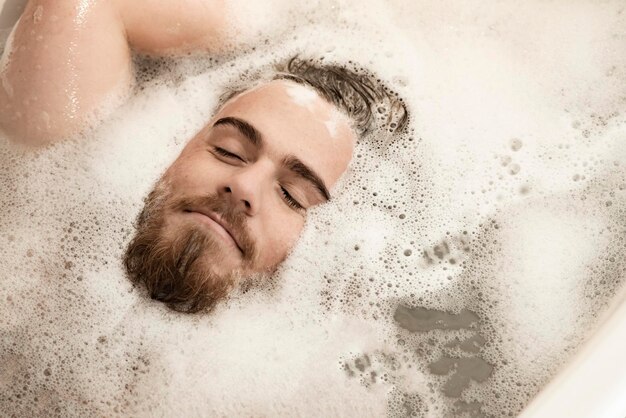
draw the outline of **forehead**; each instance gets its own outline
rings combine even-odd
[[[330,187],[345,170],[350,160],[355,141],[355,136],[346,117],[332,105],[318,95],[312,88],[289,81],[277,80],[256,87],[240,94],[226,103],[220,110],[212,122],[227,116],[240,118],[251,124],[262,134],[266,150],[270,155],[279,158],[286,155],[294,155],[312,167]]]

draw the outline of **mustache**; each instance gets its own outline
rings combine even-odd
[[[245,261],[251,262],[257,257],[257,248],[247,225],[247,215],[240,210],[234,209],[228,198],[224,198],[217,195],[207,195],[205,196],[196,196],[180,198],[171,202],[170,209],[177,211],[185,211],[202,209],[211,211],[219,215],[222,221],[224,222],[242,250],[242,255]]]

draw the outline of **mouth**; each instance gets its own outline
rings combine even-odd
[[[231,228],[217,213],[207,210],[187,209],[183,212],[195,218],[217,234],[226,244],[236,249],[243,255],[244,252]]]

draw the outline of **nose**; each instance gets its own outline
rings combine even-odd
[[[261,208],[262,204],[262,191],[264,182],[268,175],[268,170],[261,165],[255,164],[240,168],[229,177],[224,183],[222,188],[222,192],[230,197],[233,208],[240,210],[249,216],[253,216],[257,214]]]

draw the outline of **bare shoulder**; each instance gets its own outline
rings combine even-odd
[[[127,39],[134,49],[141,52],[156,55],[174,55],[193,51],[210,52],[217,52],[223,49],[227,39],[232,36],[231,21],[228,17],[228,12],[232,6],[229,2],[222,0],[138,0],[132,1],[116,0],[126,29]]]
[[[92,116],[103,111],[103,103],[115,102],[115,97],[123,97],[132,82],[131,50],[156,55],[173,55],[191,52],[214,53],[228,49],[241,42],[244,31],[255,36],[267,28],[254,24],[259,9],[264,9],[264,5],[259,2],[211,0],[29,0],[13,32],[12,40],[5,50],[0,68],[0,128],[14,140],[31,145],[41,145],[60,140],[77,133],[93,120]]]
[[[0,124],[4,132],[14,141],[32,145],[42,145],[72,135],[81,129],[87,120],[109,95],[123,91],[128,87],[131,78],[130,53],[121,19],[110,2],[103,0],[85,2],[77,0],[30,0],[15,27],[5,49],[0,68]]]

